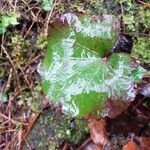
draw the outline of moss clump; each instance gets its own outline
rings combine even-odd
[[[137,41],[133,47],[133,55],[137,58],[143,63],[148,64],[150,64],[150,47],[149,38],[142,37],[138,37],[137,40]]]
[[[42,149],[46,149],[48,146],[48,149],[53,150],[58,150],[64,140],[68,141],[72,146],[76,146],[76,144],[79,144],[83,142],[87,136],[88,130],[87,131],[86,121],[81,120],[71,119],[57,111],[52,108],[48,108],[47,110],[44,110],[31,131],[28,136],[27,139],[28,140],[31,147],[31,148]],[[27,150],[29,148],[25,144],[23,150]],[[30,142],[31,140],[31,144]]]
[[[61,14],[69,12],[86,12],[88,14],[96,14],[96,15],[105,13],[108,11],[102,6],[102,2],[105,0],[89,0],[85,1],[81,0],[73,0],[68,3],[67,0],[62,0],[56,8],[56,12],[59,14]]]
[[[20,106],[24,104],[26,104],[33,112],[37,112],[40,108],[42,98],[42,94],[41,89],[42,89],[40,84],[36,84],[33,88],[31,92],[30,90],[23,91],[21,95],[19,95],[18,100],[18,105]]]

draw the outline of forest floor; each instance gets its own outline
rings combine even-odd
[[[6,150],[10,149],[14,150],[29,149],[46,149],[55,150],[59,149],[63,150],[72,149],[99,150],[103,148],[93,142],[87,127],[87,121],[83,120],[71,119],[49,104],[42,91],[40,76],[37,71],[37,66],[42,60],[46,51],[48,42],[47,41],[48,34],[51,27],[51,23],[55,20],[55,17],[68,12],[75,12],[86,13],[94,15],[100,15],[105,13],[114,15],[119,19],[121,26],[120,32],[133,38],[132,57],[140,60],[143,67],[150,72],[150,5],[149,0],[129,0],[125,1],[113,0],[89,0],[85,1],[81,0],[7,0],[0,0],[0,42],[1,46],[0,51],[0,150]],[[145,76],[142,80],[139,87],[142,89],[145,88],[145,95],[138,94],[136,98],[126,111],[121,114],[114,119],[104,118],[101,120],[96,120],[94,125],[89,124],[89,128],[93,127],[102,133],[101,138],[107,139],[109,136],[110,143],[104,148],[109,149],[117,150],[121,149],[126,150],[137,150],[139,146],[144,150],[149,150],[150,144],[150,76]],[[104,128],[106,122],[108,124],[106,132]]]

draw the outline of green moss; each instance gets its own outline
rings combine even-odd
[[[137,41],[133,47],[133,56],[134,56],[139,59],[142,63],[146,63],[147,65],[150,64],[150,42],[149,41],[150,39],[145,37],[139,37],[138,36]]]
[[[123,17],[123,20],[125,24],[125,29],[127,33],[135,32],[138,33],[147,33],[150,25],[150,9],[147,7],[146,7],[140,3],[136,1],[128,0],[124,1],[116,0],[114,1],[119,4],[121,9],[121,4],[122,6],[122,13],[120,10],[120,13],[118,15]]]
[[[28,55],[25,54],[27,53],[29,48],[31,44],[30,44],[29,40],[24,39],[18,32],[15,32],[12,34],[8,32],[8,36],[10,36],[10,40],[7,44],[7,46],[9,49],[9,53],[11,57],[11,59],[15,59],[20,65],[26,64],[27,62],[28,57],[24,57]]]
[[[28,136],[27,139],[28,140],[30,145],[32,148],[41,149],[46,149],[47,146],[50,150],[55,150],[59,149],[60,144],[61,146],[62,141],[66,140],[75,146],[75,145],[83,142],[87,135],[88,131],[86,124],[87,123],[83,120],[77,120],[71,119],[63,115],[59,112],[54,110],[53,108],[49,108],[49,109],[43,111],[41,115],[38,119],[36,123],[31,131]],[[23,149],[26,150],[28,149],[26,145],[25,144]],[[31,140],[31,144],[30,142]]]
[[[41,101],[42,97],[41,86],[40,84],[36,84],[33,88],[32,91],[28,90],[30,91],[26,91],[22,92],[20,96],[19,95],[18,105],[22,105],[22,104],[26,103],[29,108],[31,108],[32,111],[36,112],[40,109]]]
[[[43,33],[42,32],[38,35],[36,44],[38,49],[42,49],[42,50],[46,48],[48,43],[47,40],[47,39]]]
[[[102,2],[105,0],[89,0],[85,1],[81,0],[75,0],[71,1],[68,3],[64,0],[60,2],[56,9],[56,13],[57,12],[60,14],[68,12],[86,12],[88,14],[102,14],[107,12],[105,8],[102,7]]]

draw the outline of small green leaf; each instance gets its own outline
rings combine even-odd
[[[111,65],[112,70],[115,70],[120,69],[118,73],[121,73],[125,75],[129,75],[131,71],[132,70],[130,66],[131,62],[131,60],[129,56],[130,55],[124,54],[114,54],[116,55],[112,55],[108,60],[110,67]]]
[[[6,28],[1,26],[0,24],[0,34],[2,34],[6,32]]]
[[[143,67],[139,66],[139,67],[133,70],[131,76],[134,82],[139,82],[140,80],[140,78],[141,80],[146,73],[147,75],[147,72]]]
[[[43,9],[46,11],[50,11],[52,7],[53,3],[53,0],[38,0],[42,5]]]
[[[8,98],[6,94],[4,93],[0,93],[0,101],[3,102],[3,103],[8,101]]]
[[[0,25],[0,34],[2,34],[6,32],[7,27],[9,27],[11,25],[15,25],[19,24],[17,20],[17,15],[14,13],[10,12],[5,16],[0,17],[0,22],[1,20]]]
[[[9,23],[12,25],[18,25],[19,23],[17,20],[17,15],[13,13],[9,13],[8,18],[9,16]]]
[[[17,18],[16,14],[12,13],[8,13],[8,15],[7,16],[3,16],[2,19],[2,26],[7,27],[10,25],[16,25],[20,23],[17,22]]]

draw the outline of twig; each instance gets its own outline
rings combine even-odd
[[[144,78],[150,78],[150,75],[144,75]]]
[[[142,102],[143,100],[144,102],[145,97],[143,97],[143,98],[139,100],[137,104],[133,107],[131,111],[134,111]]]
[[[0,112],[0,116],[3,118],[8,120],[15,124],[19,124],[21,123],[17,121],[12,119],[5,115]]]
[[[15,6],[13,6],[12,2],[9,0],[7,0],[8,2],[15,11]]]
[[[83,150],[85,147],[86,146],[93,140],[90,138],[89,138],[76,150]]]
[[[17,1],[19,0],[15,0],[14,12],[16,12]]]
[[[21,87],[21,89],[19,91],[17,86],[14,91],[13,96],[15,98],[23,91],[29,88],[26,87]]]
[[[8,59],[2,57],[1,55],[0,58],[0,59],[5,61],[6,60]],[[1,64],[5,64],[3,63],[0,64],[0,66],[3,66]]]
[[[30,90],[32,90],[32,89],[28,80],[23,70],[17,61],[17,65],[19,69],[20,69],[25,80]]]
[[[4,43],[4,39],[5,37],[3,32],[2,39],[2,46]]]
[[[140,0],[137,0],[137,1],[145,6],[145,7],[150,8],[150,3],[149,2],[147,3]]]
[[[38,55],[31,60],[24,68],[25,69],[27,69],[32,63],[37,61],[39,59],[43,57],[43,56],[44,55],[40,54]]]
[[[11,141],[9,141],[3,150],[9,150],[10,144],[11,146]]]
[[[40,111],[39,111],[35,114],[34,118],[31,118],[29,122],[28,127],[24,134],[22,138],[24,139],[22,141],[26,139],[27,135],[33,126],[37,119],[40,115],[42,111],[41,109]]]
[[[12,132],[16,132],[16,129],[13,129],[9,130],[1,131],[1,133],[7,133]]]
[[[28,139],[24,139],[26,143],[28,148],[30,149],[28,150],[32,150],[32,149],[28,141],[26,140]]]
[[[19,78],[17,72],[17,71],[13,62],[14,61],[12,61],[10,56],[2,44],[1,47],[3,51],[6,55],[14,70],[16,75],[17,82],[19,87],[22,87],[20,85]]]
[[[25,1],[23,0],[22,0],[23,3],[27,5],[29,4]]]
[[[150,37],[150,35],[148,34],[135,32],[132,32],[127,34],[133,36],[137,36],[146,37],[144,36],[149,37]]]
[[[36,19],[37,19],[39,14],[41,10],[39,8],[39,11],[38,11],[36,16],[35,16],[33,21],[26,33],[24,37],[22,38],[26,38],[26,37],[29,33],[32,27],[36,21]],[[36,18],[35,19],[35,17],[36,17]]]
[[[121,20],[120,25],[121,31],[119,32],[125,33],[125,25],[123,21],[124,13],[122,2],[120,2],[121,10]]]
[[[62,149],[60,150],[68,150],[68,143],[65,143]]]
[[[8,79],[6,85],[4,89],[4,92],[6,92],[10,86],[12,74],[12,67],[10,70]]]
[[[22,140],[23,129],[21,128],[18,133],[18,150],[21,150],[22,148],[21,144]]]
[[[9,120],[8,118],[8,124],[9,123],[11,122],[9,121],[11,118],[10,119],[11,109],[10,109],[12,106],[12,102],[14,99],[14,97],[10,95],[9,98],[9,102],[6,108],[6,112],[8,113],[9,117],[8,116]]]
[[[9,117],[8,122],[8,130],[10,131],[12,126],[11,115],[11,111],[9,106],[9,110],[8,117]],[[8,132],[8,135],[11,136],[11,132]]]
[[[53,4],[50,12],[49,13],[46,23],[44,33],[47,38],[48,33],[49,23],[54,9],[57,2],[57,0],[55,0]]]

